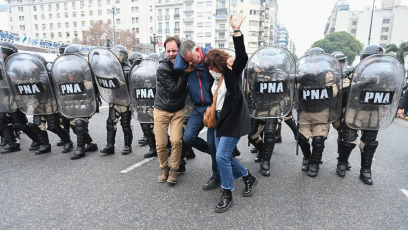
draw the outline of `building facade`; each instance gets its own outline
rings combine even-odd
[[[383,47],[392,43],[397,45],[397,46],[403,42],[408,41],[408,20],[408,7],[400,5],[400,0],[382,0],[380,9],[374,9],[372,23],[370,44],[378,44]],[[364,44],[367,45],[369,36],[372,11],[372,6],[367,6],[361,11],[352,11],[349,6],[348,2],[345,0],[341,0],[336,3],[326,26],[324,34],[326,35],[332,32],[345,31],[349,33]]]

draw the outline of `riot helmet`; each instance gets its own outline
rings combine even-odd
[[[46,59],[41,55],[37,53],[36,53],[31,54],[35,57],[46,67],[47,65]]]
[[[336,51],[331,54],[331,56],[332,56],[338,60],[341,65],[343,69],[348,65],[347,61],[347,57],[344,53],[339,51]]]
[[[59,53],[60,55],[64,54],[65,49],[69,46],[64,44],[63,44],[61,45],[60,45],[59,49]]]
[[[17,47],[13,44],[12,43],[3,41],[4,42],[0,42],[1,49],[4,60],[5,59],[9,56],[15,53],[18,53],[18,51]]]
[[[141,60],[143,57],[143,55],[139,52],[132,52],[129,57],[128,59],[131,65],[133,66],[137,61],[137,60]]]
[[[364,47],[362,51],[360,53],[360,61],[361,61],[365,58],[371,55],[378,54],[383,54],[384,52],[383,48],[378,45],[369,45],[365,47]]]
[[[117,57],[121,63],[126,63],[128,59],[128,52],[126,48],[124,46],[120,45],[117,45],[112,48],[112,51]]]
[[[80,47],[77,45],[70,45],[66,47],[64,51],[64,54],[75,54],[82,55],[82,53]]]
[[[153,59],[157,61],[159,60],[159,55],[156,53],[152,53],[148,55],[147,58]]]
[[[314,48],[310,48],[306,53],[306,55],[312,54],[325,53],[325,52],[322,48],[318,47],[312,47]]]

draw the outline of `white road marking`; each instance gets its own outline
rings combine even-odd
[[[126,169],[122,170],[121,173],[123,174],[127,173],[136,168],[156,158],[157,157],[152,157],[154,158],[148,158],[141,161],[131,166]]]
[[[400,190],[404,195],[408,197],[408,190],[404,189],[400,189]]]

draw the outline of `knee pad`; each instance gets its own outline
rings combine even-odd
[[[108,115],[108,119],[111,119],[113,121],[117,119],[117,113],[114,107],[110,107],[109,110]]]
[[[341,137],[343,141],[348,142],[352,142],[356,140],[358,136],[357,130],[352,129],[348,127],[345,123],[342,123],[341,126]]]
[[[122,116],[120,122],[121,122],[121,126],[124,127],[130,127],[131,120],[130,111],[129,111],[122,113]]]
[[[365,145],[363,149],[363,153],[364,152],[374,153],[376,149],[378,146],[378,141],[374,141],[366,143],[365,144]]]
[[[43,121],[42,120],[40,115],[36,115],[34,116],[33,117],[33,121],[34,125],[38,126],[42,124],[41,123],[45,122]]]
[[[371,142],[375,142],[376,140],[376,139],[378,132],[377,130],[362,130],[362,134],[361,141],[365,142],[366,144]]]
[[[86,131],[87,125],[85,121],[83,120],[76,120],[75,123],[76,128],[76,132],[81,133],[85,133]]]
[[[324,149],[325,146],[324,145],[325,138],[322,136],[316,136],[314,137],[313,138],[312,145],[314,149],[318,149],[320,150]]]

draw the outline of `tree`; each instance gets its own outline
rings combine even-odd
[[[129,30],[123,30],[125,31],[120,31],[116,33],[116,44],[125,46],[127,50],[137,50],[138,48],[138,40],[136,37],[136,33]]]
[[[105,39],[103,38],[107,35],[106,31],[107,32],[105,28],[109,28],[109,26],[100,21],[93,23],[89,29],[82,32],[83,38],[81,43],[84,45],[97,46],[102,46],[106,45],[104,43]]]
[[[328,34],[325,38],[317,41],[311,46],[314,47],[319,47],[325,50],[325,52],[330,54],[336,51],[340,51],[344,53],[347,57],[349,63],[354,63],[352,62],[356,59],[354,58],[359,54],[363,47],[363,44],[358,40],[348,33],[346,32],[335,32]]]
[[[395,44],[390,44],[386,45],[385,50],[386,53],[392,54],[396,56],[404,63],[404,53],[407,53],[408,51],[408,42],[404,42],[400,44],[398,48]]]

